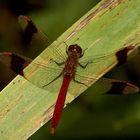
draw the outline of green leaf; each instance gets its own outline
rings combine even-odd
[[[138,46],[140,38],[139,34],[140,30],[139,26],[140,24],[140,11],[138,6],[140,2],[139,0],[135,0],[135,2],[128,0],[104,0],[92,9],[63,34],[45,50],[34,60],[34,64],[40,62],[45,63],[49,68],[49,66],[53,68],[54,64],[50,63],[50,58],[54,57],[53,58],[60,61],[60,57],[55,55],[56,49],[60,51],[64,56],[65,54],[66,48],[65,41],[68,45],[73,44],[78,44],[84,49],[88,48],[84,55],[82,59],[89,56],[97,56],[104,55],[129,45],[134,45]],[[0,98],[0,139],[8,140],[10,139],[19,140],[28,138],[43,125],[51,119],[54,107],[59,90],[62,82],[62,78],[60,78],[44,89],[39,87],[52,77],[54,73],[49,73],[49,71],[43,72],[40,67],[36,67],[32,64],[24,70],[25,74],[25,77],[30,77],[32,83],[21,76],[17,76],[1,93]],[[117,62],[115,55],[107,59],[98,63],[92,64],[85,70],[79,69],[80,74],[83,75],[86,73],[91,73],[91,78],[93,75],[97,79],[89,81],[89,85],[93,83],[118,63]],[[83,85],[76,84],[72,82],[69,89],[66,101],[66,104],[71,102],[73,100],[84,91],[88,88]],[[48,79],[45,80],[46,75]],[[55,52],[53,51],[55,47]]]

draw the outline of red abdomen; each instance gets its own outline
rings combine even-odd
[[[59,122],[60,118],[64,105],[66,97],[66,95],[68,88],[71,78],[69,76],[65,75],[63,81],[59,94],[57,99],[55,107],[53,116],[52,120],[51,133],[54,134],[56,128]]]

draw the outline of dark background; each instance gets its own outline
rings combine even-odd
[[[82,95],[78,98],[66,108],[63,112],[60,123],[57,129],[57,133],[52,137],[49,133],[50,122],[39,130],[31,137],[29,138],[30,140],[61,139],[61,140],[66,139],[89,139],[122,138],[129,138],[140,137],[140,94],[124,96],[91,96],[95,93],[101,92],[101,88],[97,83],[91,87]],[[22,14],[25,15],[29,15],[38,27],[46,34],[49,39],[50,43],[54,41],[58,37],[75,22],[101,0],[70,0],[29,0],[4,0],[0,2],[0,51],[10,51],[18,53],[26,56],[31,58],[35,58],[35,57],[46,48],[39,47],[35,53],[30,46],[25,46],[22,42],[22,36],[19,30],[18,20],[18,16]],[[114,68],[113,70],[106,75],[106,77],[112,77],[118,79],[126,80],[135,84],[138,86],[140,85],[140,79],[139,81],[140,74],[139,61],[140,57],[138,52],[136,56],[132,58],[129,62],[122,66]],[[1,90],[16,76],[11,70],[7,69],[4,65],[0,64],[0,88]]]

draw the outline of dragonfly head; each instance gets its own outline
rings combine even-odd
[[[67,52],[69,56],[71,54],[76,56],[80,58],[80,56],[81,58],[83,54],[82,53],[82,48],[76,44],[71,45],[69,46]]]

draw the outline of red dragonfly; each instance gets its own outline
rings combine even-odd
[[[72,80],[76,83],[88,86],[85,82],[80,82],[83,80],[77,80],[77,76],[82,77],[82,76],[83,75],[78,74],[77,67],[79,67],[85,70],[91,63],[97,63],[104,60],[112,55],[115,55],[118,61],[118,65],[125,63],[127,58],[127,54],[130,50],[135,49],[133,45],[128,46],[121,49],[102,56],[93,57],[91,58],[93,59],[80,61],[80,60],[84,55],[85,50],[81,50],[83,49],[77,44],[73,44],[69,46],[68,45],[66,50],[67,58],[61,62],[57,62],[56,60],[52,58],[51,60],[54,64],[58,65],[61,70],[59,74],[46,83],[42,83],[41,87],[43,88],[47,86],[56,80],[61,76],[63,75],[63,80],[59,93],[56,103],[53,115],[51,127],[51,133],[55,133],[56,128],[59,122],[60,118],[64,105],[66,97],[66,93],[67,93],[70,82]],[[8,66],[15,72],[23,76],[27,79],[33,83],[27,75],[26,77],[26,73],[23,72],[23,69],[32,62],[35,66],[36,65],[40,67],[40,69],[46,71],[50,69],[42,63],[41,62],[35,63],[30,59],[20,55],[15,54],[11,52],[2,52],[4,53],[0,53],[0,60]],[[124,81],[102,78],[100,81],[107,85],[111,87],[108,93],[109,94],[132,93],[138,92],[139,88],[134,85]],[[28,44],[34,36],[34,34],[39,34],[39,33],[35,25],[30,18],[29,18],[25,16],[20,16],[20,19],[24,21],[26,24],[25,32],[23,32],[29,36]],[[91,81],[91,77],[94,81],[97,78],[88,76],[91,74],[87,74],[87,77],[83,76],[84,78]],[[55,55],[60,55],[59,53],[55,53]],[[42,77],[43,79],[47,79],[46,77]],[[57,48],[54,51],[58,52]],[[82,62],[86,62],[83,65]],[[56,74],[56,70],[55,68],[55,72]],[[60,66],[62,65],[63,67]]]

